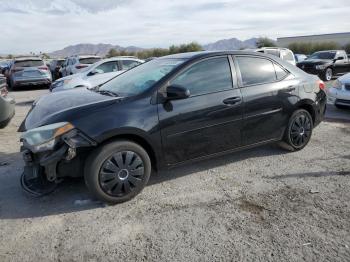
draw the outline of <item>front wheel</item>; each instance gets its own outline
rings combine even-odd
[[[139,145],[131,141],[125,140],[119,140],[104,145],[96,149],[87,159],[84,173],[86,185],[95,196],[102,201],[115,204],[127,201],[139,194],[146,185],[149,179],[151,172],[151,163],[150,158],[146,151]]]
[[[287,126],[284,137],[284,141],[294,150],[300,150],[304,148],[308,143],[310,141],[313,129],[313,121],[311,116],[309,112],[303,109],[298,109],[300,110],[295,111],[291,117]]]

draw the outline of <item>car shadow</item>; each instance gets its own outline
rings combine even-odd
[[[74,179],[68,178],[58,185],[57,189],[51,194],[38,198],[34,198],[23,191],[20,184],[20,178],[24,162],[20,153],[16,153],[8,154],[0,152],[0,219],[10,219],[39,217],[76,212],[93,209],[102,208],[107,205],[94,199],[87,189],[82,178],[78,178]],[[175,179],[198,172],[218,167],[249,158],[262,157],[270,155],[285,154],[287,152],[276,145],[269,145],[242,151],[204,161],[184,165],[171,169],[152,174],[148,185],[154,185],[169,180]]]

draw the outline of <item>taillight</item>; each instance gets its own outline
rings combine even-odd
[[[8,93],[8,91],[6,87],[5,87],[1,89],[0,90],[0,96],[2,97],[6,97]]]
[[[41,66],[43,67],[38,67],[39,70],[45,70],[45,71],[49,69],[45,66]]]
[[[318,82],[317,82],[319,86],[319,87],[321,90],[325,90],[326,89],[326,85],[325,84],[322,80],[318,80]]]
[[[88,65],[78,64],[77,66],[76,64],[76,69],[80,69],[88,67]]]

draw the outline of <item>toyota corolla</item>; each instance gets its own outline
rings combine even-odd
[[[97,198],[110,203],[119,203],[133,198],[145,187],[153,170],[158,170],[268,143],[283,141],[293,150],[301,150],[309,143],[314,128],[322,121],[326,107],[326,96],[324,90],[324,84],[317,76],[309,75],[296,67],[276,57],[254,52],[233,51],[231,52],[203,52],[179,54],[156,59],[125,72],[101,86],[90,90],[83,88],[46,95],[35,102],[20,128],[22,135],[22,151],[26,165],[21,179],[24,190],[36,194],[42,194],[46,192],[65,177],[84,177],[87,186]]]

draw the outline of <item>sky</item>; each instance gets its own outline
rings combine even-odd
[[[235,37],[243,40],[253,37],[267,36],[274,39],[278,37],[341,32],[350,32],[350,0],[344,0],[247,0],[140,0],[0,0],[1,31],[0,36],[0,54],[16,54],[34,52],[49,52],[80,43],[105,43],[124,46],[137,46],[146,48],[155,47],[167,47],[172,44],[179,44],[194,41],[204,44]]]

